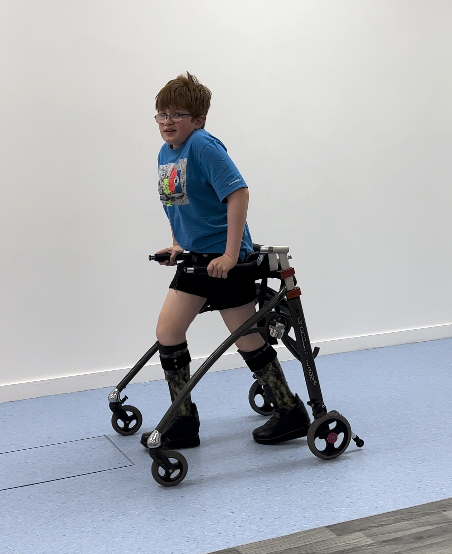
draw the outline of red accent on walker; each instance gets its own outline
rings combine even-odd
[[[295,287],[293,290],[289,291],[286,293],[287,299],[292,299],[301,296],[301,291],[299,287]]]
[[[283,270],[280,271],[281,278],[284,279],[291,277],[295,274],[295,269],[292,267],[290,267],[290,268]]]

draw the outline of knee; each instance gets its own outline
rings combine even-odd
[[[178,326],[174,321],[169,324],[163,320],[159,318],[156,329],[156,337],[158,342],[162,345],[170,346],[175,345],[182,343],[186,340],[186,330]]]

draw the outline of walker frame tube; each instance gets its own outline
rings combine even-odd
[[[158,342],[156,341],[154,345],[149,349],[135,365],[126,375],[109,395],[108,397],[110,410],[120,419],[123,421],[129,421],[129,416],[122,406],[127,399],[126,395],[122,400],[119,395],[122,391],[139,372],[144,366],[155,354],[158,350]]]
[[[299,297],[287,300],[291,316],[291,322],[295,333],[297,350],[299,354],[299,360],[302,365],[309,397],[310,401],[308,403],[312,409],[313,417],[317,418],[327,413],[323,399],[313,354],[302,307],[301,302]],[[282,340],[286,345],[286,343],[283,336]]]
[[[117,386],[116,389],[121,392],[139,372],[144,366],[155,354],[158,350],[158,340],[144,355],[127,374],[121,381]]]

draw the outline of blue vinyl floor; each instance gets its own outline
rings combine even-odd
[[[327,462],[312,455],[304,438],[269,447],[252,442],[251,431],[266,420],[251,410],[247,397],[252,378],[248,368],[206,374],[193,393],[201,418],[201,448],[183,450],[189,465],[188,475],[179,486],[164,489],[151,477],[151,459],[139,442],[139,434],[127,437],[117,435],[111,427],[107,396],[111,388],[0,404],[0,553],[5,554],[102,554],[108,552],[166,554],[205,554],[225,548],[452,497],[452,339],[317,357],[317,366],[326,407],[341,412],[365,443],[361,450],[352,443],[343,455]],[[168,407],[168,394],[164,380],[127,386],[128,403],[137,406],[145,416],[142,430],[154,428]],[[291,388],[306,400],[304,379],[298,361],[283,363]]]

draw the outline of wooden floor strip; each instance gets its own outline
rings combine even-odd
[[[452,554],[452,498],[355,520],[318,528],[222,550],[209,554],[398,554]]]

